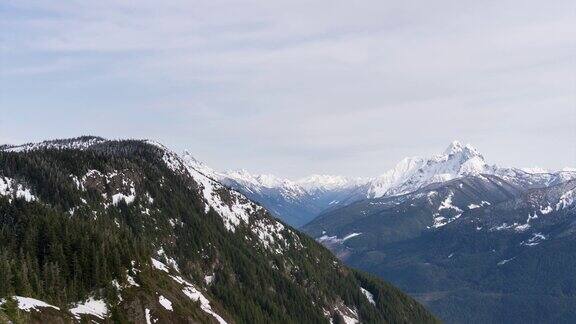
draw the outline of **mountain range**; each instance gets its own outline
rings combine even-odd
[[[472,146],[454,141],[441,153],[428,158],[405,158],[392,169],[375,178],[347,178],[335,176],[315,176],[295,181],[269,176],[254,176],[245,171],[218,173],[220,181],[263,204],[278,217],[297,226],[328,248],[347,264],[390,281],[416,298],[447,323],[491,322],[496,323],[572,323],[576,321],[576,279],[570,272],[576,267],[576,202],[576,169],[568,168],[557,171],[504,167],[487,163],[481,153]]]
[[[314,175],[294,181],[272,175],[254,175],[245,170],[218,172],[197,161],[187,153],[188,158],[224,184],[242,193],[251,199],[260,203],[276,216],[295,227],[299,227],[309,222],[322,213],[362,200],[393,196],[412,192],[432,183],[439,183],[471,175],[488,174],[498,176],[517,185],[529,188],[536,188],[562,182],[576,177],[576,169],[567,169],[560,171],[549,171],[541,169],[524,169],[491,165],[487,163],[482,155],[473,146],[454,141],[442,153],[429,158],[415,157],[403,159],[392,169],[379,176],[370,178],[356,178],[328,175]]]
[[[416,301],[380,279],[347,267],[319,243],[272,216],[265,208],[221,183],[213,171],[186,154],[178,155],[160,144],[143,140],[107,140],[96,136],[13,146],[0,145],[0,323],[71,323],[75,322],[122,323],[437,323],[436,318]]]
[[[148,141],[109,141],[95,136],[14,146],[0,146],[0,303],[0,320],[59,321],[216,322],[239,323],[275,322],[418,323],[437,321],[421,305],[376,277],[384,279],[404,290],[447,323],[572,323],[576,321],[576,252],[576,169],[557,171],[503,167],[489,164],[474,146],[453,142],[441,153],[428,158],[407,158],[379,177],[363,178],[317,175],[294,181],[270,175],[254,175],[244,170],[219,172],[194,158],[190,153],[176,154],[160,144]],[[307,236],[290,226],[298,226]]]
[[[424,161],[400,178],[403,180],[383,191],[385,195],[359,200],[340,208],[323,213],[301,229],[329,248],[348,264],[389,280],[422,302],[447,323],[573,323],[576,319],[576,279],[571,273],[576,266],[576,172],[569,169],[556,172],[546,172],[488,166],[474,148],[453,144],[443,154]]]

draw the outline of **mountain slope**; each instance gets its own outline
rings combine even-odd
[[[272,175],[253,175],[244,170],[227,172],[218,174],[218,179],[224,184],[242,193],[251,199],[260,203],[278,217],[293,226],[298,227],[308,222],[322,212],[335,207],[349,199],[354,191],[367,181],[361,178],[348,178],[339,176],[315,175],[295,181],[279,178]]]
[[[364,200],[320,216],[303,229],[338,254],[348,264],[389,280],[420,300],[448,323],[476,322],[513,323],[537,322],[544,323],[573,323],[576,319],[576,282],[569,269],[576,267],[575,236],[576,208],[574,198],[576,179],[533,189],[555,176],[545,176],[543,182],[528,184],[524,181],[533,177],[510,177],[506,180],[496,175],[480,174],[428,185],[414,192],[398,196]]]
[[[302,188],[298,186],[290,180],[277,178],[270,175],[253,175],[245,171],[233,171],[219,175],[219,180],[224,184],[229,187],[239,191],[252,200],[260,203],[272,213],[289,224],[297,227],[305,223],[310,220],[306,215],[316,215],[321,211],[320,207],[315,204],[311,195]]]
[[[240,323],[325,323],[331,321],[378,323],[423,323],[437,321],[424,308],[398,290],[381,281],[343,266],[331,253],[310,239],[275,219],[262,207],[252,202],[243,195],[220,184],[210,171],[189,158],[176,155],[159,144],[143,141],[108,141],[100,138],[85,137],[15,147],[3,146],[0,156],[0,303],[0,320],[44,322],[92,320],[97,321]]]

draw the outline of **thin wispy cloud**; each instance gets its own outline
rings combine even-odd
[[[347,1],[176,1],[161,4],[153,1],[70,1],[53,3],[23,0],[0,3],[0,110],[0,137],[23,141],[88,133],[112,137],[151,137],[165,142],[176,149],[186,148],[218,168],[242,168],[291,176],[322,172],[369,176],[382,172],[406,155],[435,153],[454,138],[472,142],[493,162],[523,166],[534,165],[555,168],[576,164],[576,76],[574,6],[570,1],[557,1],[552,7],[537,1],[440,1],[426,4],[421,1],[366,1],[358,4]]]

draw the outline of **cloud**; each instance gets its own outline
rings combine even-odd
[[[295,176],[313,172],[330,172],[370,176],[384,171],[405,155],[432,154],[453,139],[471,140],[498,163],[558,168],[576,163],[576,149],[573,144],[575,123],[573,8],[570,1],[559,1],[553,6],[544,6],[538,1],[505,0],[480,2],[443,0],[432,3],[417,1],[365,1],[357,3],[346,1],[171,1],[163,4],[153,1],[71,1],[52,3],[28,0],[9,1],[0,12],[2,43],[0,83],[8,94],[1,109],[51,110],[53,115],[74,122],[84,114],[70,111],[97,109],[104,115],[115,114],[103,125],[84,120],[76,123],[102,135],[158,137],[179,149],[187,146],[216,167],[229,168],[240,167]],[[39,131],[64,133],[43,125],[32,135],[24,133],[22,124],[9,123],[19,137],[52,137]],[[548,145],[553,154],[536,154],[526,143],[538,143],[538,148]],[[39,119],[29,115],[26,124],[41,123]],[[38,98],[28,98],[28,93],[38,94]]]

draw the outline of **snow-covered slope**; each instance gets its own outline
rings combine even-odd
[[[318,207],[310,194],[291,180],[279,178],[271,175],[254,175],[245,170],[238,171],[230,171],[218,174],[218,178],[221,183],[242,193],[249,198],[261,204],[276,216],[291,225],[297,227],[302,225],[317,215],[321,209]]]

